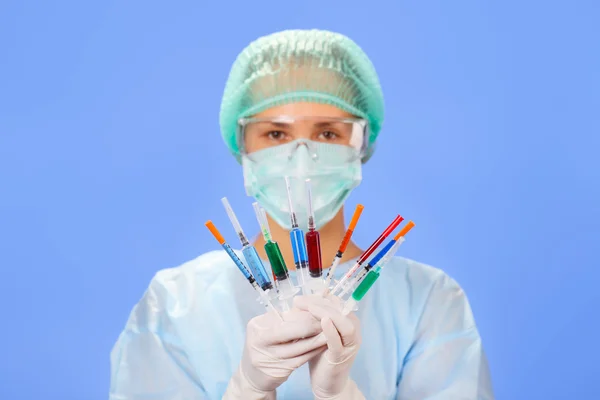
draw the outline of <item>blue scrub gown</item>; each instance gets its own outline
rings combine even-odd
[[[111,353],[111,373],[110,400],[146,400],[221,399],[231,377],[239,364],[245,339],[245,326],[251,318],[264,312],[264,307],[256,301],[257,295],[224,251],[214,251],[203,255],[178,267],[158,272],[143,297],[134,308]],[[486,400],[494,398],[489,371],[480,336],[465,294],[457,283],[440,270],[400,257],[393,257],[378,280],[360,303],[356,314],[361,322],[363,342],[352,368],[351,376],[367,399],[424,400],[444,400],[461,399]],[[297,370],[277,390],[278,399],[312,399],[308,369],[306,364]],[[355,259],[339,265],[335,275],[337,279],[350,268]],[[290,270],[291,277],[296,281],[295,272]]]

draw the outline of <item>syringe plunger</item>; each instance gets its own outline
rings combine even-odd
[[[244,233],[238,220],[226,197],[223,197],[221,200],[227,213],[230,220],[243,246],[249,243],[247,238]]]
[[[308,229],[310,230],[314,230],[316,229],[314,211],[312,201],[312,197],[311,180],[307,178],[305,182],[306,186],[307,198],[308,221]]]
[[[296,215],[293,208],[292,196],[291,189],[291,185],[289,179],[286,175],[285,180],[286,188],[290,213],[291,222],[292,224],[292,228],[298,227],[298,224]]]

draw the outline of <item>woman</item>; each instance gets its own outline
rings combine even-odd
[[[361,303],[359,311],[345,316],[340,313],[339,302],[335,296],[298,296],[283,321],[254,301],[256,295],[224,251],[213,251],[176,268],[160,271],[134,310],[111,355],[111,399],[366,399],[493,399],[486,359],[467,299],[458,284],[438,269],[397,257],[386,266],[385,278],[378,281]],[[254,41],[236,58],[223,96],[220,120],[223,139],[242,165],[246,189],[268,213],[273,239],[279,243],[293,280],[297,280],[289,240],[290,225],[284,176],[291,177],[299,223],[305,223],[302,181],[311,178],[316,222],[320,231],[323,261],[332,260],[345,233],[343,202],[361,180],[361,165],[371,156],[383,119],[383,97],[375,70],[366,55],[352,40],[332,32],[295,30],[277,33]],[[362,252],[351,242],[335,275],[339,278]],[[264,243],[261,237],[254,244],[260,253]]]

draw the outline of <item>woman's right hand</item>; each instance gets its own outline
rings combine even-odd
[[[288,379],[291,373],[319,353],[325,350],[327,341],[322,331],[321,323],[308,312],[294,309],[283,313],[284,322],[273,312],[269,312],[251,319],[247,325],[245,344],[241,362],[238,369],[229,383],[224,399],[256,399],[275,398],[275,389]]]

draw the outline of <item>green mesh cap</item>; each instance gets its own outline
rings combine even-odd
[[[331,104],[369,122],[369,141],[365,161],[373,151],[375,140],[381,128],[384,116],[384,104],[383,95],[377,74],[373,65],[367,56],[357,44],[344,35],[322,30],[287,30],[259,38],[246,47],[239,55],[233,65],[224,91],[220,112],[220,125],[223,138],[232,153],[239,159],[238,133],[237,122],[239,118],[251,116],[272,107],[284,104],[302,101]]]

